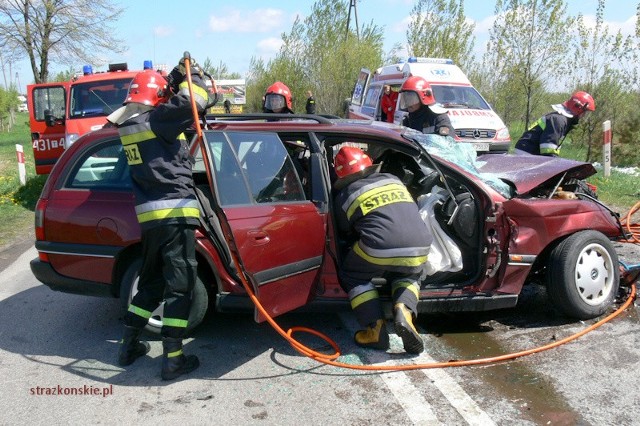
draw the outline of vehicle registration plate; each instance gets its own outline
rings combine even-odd
[[[489,151],[489,143],[472,143],[473,146],[476,151]]]

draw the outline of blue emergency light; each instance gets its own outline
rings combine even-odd
[[[452,64],[454,63],[452,59],[441,58],[437,58],[415,57],[409,57],[407,61],[407,62],[412,63],[427,63],[448,64]]]
[[[153,69],[152,61],[150,60],[144,60],[143,67],[144,70],[151,69]]]
[[[83,74],[86,75],[93,74],[92,66],[90,65],[84,65],[83,68]]]

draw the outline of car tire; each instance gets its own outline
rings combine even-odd
[[[187,333],[189,333],[202,323],[208,310],[209,300],[209,296],[203,281],[198,273],[193,292],[190,312],[188,322]],[[120,298],[122,303],[123,315],[127,311],[129,304],[133,297],[137,292],[137,286],[139,278],[139,273],[142,263],[142,259],[138,258],[129,265],[123,276],[120,289]],[[160,334],[162,325],[163,304],[153,312],[145,329],[154,334]]]
[[[557,309],[566,315],[583,320],[595,318],[605,313],[616,297],[619,286],[619,278],[618,257],[609,239],[600,232],[588,230],[576,233],[568,237],[553,249],[548,260],[547,291],[551,301]]]

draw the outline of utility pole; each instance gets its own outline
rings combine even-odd
[[[357,13],[357,9],[356,4],[357,6],[357,0],[350,0],[350,4],[348,14],[346,29],[346,37],[348,37],[349,33],[349,28],[351,20],[351,13],[352,9],[353,9],[355,20],[355,26],[357,38],[359,39],[359,27]]]

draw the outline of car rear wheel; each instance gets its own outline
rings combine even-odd
[[[201,278],[198,274],[193,290],[191,308],[188,320],[187,334],[201,324],[207,312],[209,299],[207,291]],[[120,298],[122,302],[123,312],[126,312],[133,297],[138,291],[139,273],[143,260],[138,258],[132,262],[124,273],[120,289]],[[154,334],[160,334],[162,323],[164,303],[162,304],[153,312],[145,329]]]
[[[590,230],[576,233],[568,237],[553,249],[548,261],[548,266],[547,290],[550,298],[555,307],[565,314],[582,320],[594,318],[603,314],[613,302],[619,288],[619,272],[617,255],[609,239],[599,232]]]

